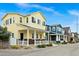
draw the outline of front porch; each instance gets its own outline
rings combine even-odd
[[[49,41],[45,40],[45,32],[44,31],[40,31],[35,29],[28,29],[26,30],[19,30],[18,32],[18,36],[19,34],[17,41],[16,39],[16,44],[22,46],[26,46],[35,45],[48,44],[48,42]]]
[[[49,42],[55,42],[53,41],[60,42],[65,42],[63,41],[67,42],[67,35],[61,34],[49,34],[48,32],[47,36],[47,40],[49,40]]]
[[[18,40],[17,45],[22,46],[30,46],[35,45],[33,46],[39,45],[46,44],[50,43],[46,40],[36,40],[36,43],[33,39],[33,43],[29,43],[31,42],[31,38],[30,40]]]

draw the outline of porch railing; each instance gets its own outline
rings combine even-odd
[[[18,45],[22,46],[26,46],[27,45],[27,41],[23,41],[19,40],[18,43]]]
[[[41,41],[41,40],[37,41],[36,40],[36,45],[47,44],[49,44],[49,41],[45,40]],[[27,46],[27,41],[24,41],[18,40],[18,45],[23,46]],[[34,41],[34,43],[35,43],[35,42]]]

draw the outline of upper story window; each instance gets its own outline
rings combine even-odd
[[[36,38],[38,38],[38,34],[36,34]]]
[[[40,20],[38,18],[37,23],[38,24],[40,24]]]
[[[41,24],[45,26],[45,22],[44,22]]]
[[[12,24],[12,19],[10,17],[10,24]]]
[[[26,19],[26,23],[28,23],[28,16]]]
[[[36,23],[35,19],[36,18],[32,17],[32,23]]]
[[[22,17],[20,17],[20,23],[22,23]]]
[[[54,25],[52,28],[52,31],[56,31],[56,29]]]

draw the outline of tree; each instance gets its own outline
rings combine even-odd
[[[10,36],[10,32],[8,32],[6,27],[4,28],[0,26],[0,39],[2,42],[2,48],[3,46],[3,42],[8,41],[9,41]]]

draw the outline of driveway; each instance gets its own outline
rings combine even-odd
[[[16,49],[18,50],[14,49],[0,49],[0,55],[3,56],[79,56],[79,43],[75,43],[77,44],[69,44],[57,46],[44,48],[40,48],[26,49]]]

